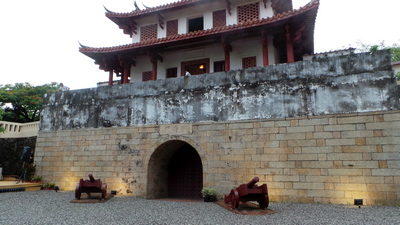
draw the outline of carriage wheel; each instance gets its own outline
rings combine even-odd
[[[81,196],[81,192],[79,183],[78,183],[75,190],[75,198],[79,200]]]
[[[233,209],[237,209],[239,205],[239,194],[236,189],[232,189],[234,190],[231,190],[230,197],[231,195],[231,208]]]
[[[261,201],[258,201],[260,208],[263,209],[267,208],[269,204],[269,196],[267,195],[265,195]]]

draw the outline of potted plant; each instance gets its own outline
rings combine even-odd
[[[56,183],[44,183],[41,187],[42,190],[54,190],[55,184]]]
[[[215,189],[214,188],[210,188],[204,187],[206,188],[203,188],[201,192],[203,196],[204,202],[212,202],[216,201],[216,197],[217,193]]]
[[[30,180],[32,182],[40,183],[42,179],[42,176],[39,176],[31,175]]]

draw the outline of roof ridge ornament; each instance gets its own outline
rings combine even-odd
[[[103,6],[106,11],[106,12],[111,13],[115,13],[115,12],[108,10],[103,4]]]
[[[78,42],[81,48],[91,48],[91,47],[83,45],[83,43],[82,45],[78,39]]]
[[[140,11],[141,10],[138,6],[136,1],[134,1],[135,10],[133,11]]]
[[[144,6],[147,10],[148,9],[153,7],[149,7],[145,5],[144,4],[142,1],[143,8]]]

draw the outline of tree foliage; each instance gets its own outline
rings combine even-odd
[[[392,58],[392,62],[395,62],[400,61],[400,45],[398,44],[394,44],[391,46],[386,45],[385,41],[382,41],[378,44],[367,44],[360,42],[356,43],[360,46],[358,49],[358,51],[363,52],[371,52],[379,50],[390,49],[391,51]]]
[[[43,101],[43,97],[45,93],[57,91],[60,85],[54,82],[50,84],[46,84],[38,86],[33,86],[28,83],[17,83],[14,85],[9,84],[5,85],[0,85],[0,106],[3,107],[4,111],[1,116],[3,121],[18,122],[29,122],[38,121],[40,118],[40,112]]]

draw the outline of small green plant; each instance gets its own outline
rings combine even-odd
[[[42,180],[42,176],[39,176],[31,175],[30,178],[31,181],[34,182],[40,182]]]
[[[55,187],[55,183],[45,183],[44,184],[43,183],[41,187],[43,188],[41,189],[53,189]]]
[[[395,74],[396,80],[400,80],[400,72],[398,72]]]
[[[215,196],[217,195],[217,193],[215,189],[213,188],[203,188],[201,192],[204,197]]]

